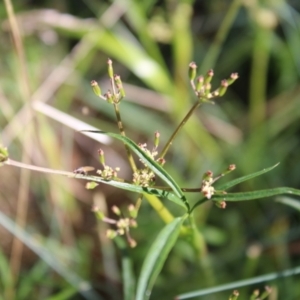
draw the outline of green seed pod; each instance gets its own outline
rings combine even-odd
[[[223,80],[222,79],[221,84],[218,90],[219,94],[220,97],[224,95],[225,94],[227,90],[228,84],[227,80]]]
[[[208,96],[211,90],[211,84],[210,83],[206,83],[204,86],[205,91],[205,95]]]
[[[204,81],[205,86],[206,84],[210,83],[214,75],[214,71],[211,69],[210,69],[205,76]]]
[[[0,143],[0,165],[1,167],[1,163],[6,161],[8,158],[8,153],[7,148],[3,147]]]
[[[196,81],[196,90],[198,93],[202,91],[201,90],[203,86],[204,81],[204,77],[202,75],[198,77]]]
[[[114,78],[116,85],[119,91],[122,98],[126,97],[125,96],[125,91],[123,87],[122,80],[121,82],[121,77],[119,75],[115,75]]]
[[[105,95],[106,99],[108,103],[113,103],[113,96],[109,90]]]
[[[98,183],[94,182],[88,182],[86,185],[86,189],[93,189],[98,186]]]
[[[229,300],[234,300],[238,299],[239,294],[240,293],[236,290],[235,289],[229,298]]]
[[[106,236],[111,239],[115,238],[118,234],[115,230],[109,229],[106,231]]]
[[[160,133],[156,131],[155,133],[154,142],[155,148],[157,148],[159,144],[160,134]]]
[[[91,86],[95,95],[99,97],[100,95],[101,97],[101,89],[98,84],[95,80],[92,80],[91,82]]]
[[[97,211],[94,211],[96,215],[97,219],[102,220],[106,219],[105,218],[105,216],[103,212],[98,209]]]
[[[238,73],[232,73],[229,79],[227,79],[228,86],[229,85],[230,85],[237,80],[239,76],[238,77]]]
[[[191,62],[189,65],[189,79],[192,81],[194,81],[195,77],[196,79],[197,71],[197,66],[195,62]]]
[[[113,208],[111,208],[113,212],[114,213],[118,216],[122,215],[121,214],[121,210],[120,212],[119,206],[118,208],[115,204],[114,206],[111,207]]]
[[[108,68],[108,74],[111,79],[113,79],[113,74],[114,72],[113,71],[112,60],[110,59],[107,60]]]
[[[131,203],[128,207],[129,214],[131,218],[135,219],[137,217],[138,211],[134,205],[132,204]]]
[[[104,166],[105,166],[105,162],[104,151],[101,149],[98,150],[99,159],[100,163]]]
[[[211,180],[213,177],[213,172],[209,170],[208,171],[204,173],[202,179],[205,180]]]

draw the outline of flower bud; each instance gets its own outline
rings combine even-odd
[[[205,91],[205,95],[208,96],[210,92],[211,88],[211,84],[210,83],[206,83],[204,86]]]
[[[205,180],[210,180],[213,176],[213,172],[209,170],[206,172],[205,172],[202,179]]]
[[[232,73],[229,79],[227,79],[228,85],[230,85],[237,80],[239,76],[238,77],[238,73]]]
[[[222,96],[226,93],[228,85],[228,81],[227,80],[223,80],[222,79],[221,84],[218,90],[219,92],[219,96]]]
[[[162,167],[166,162],[167,161],[163,158],[159,158],[157,161]]]
[[[118,234],[115,230],[109,229],[106,231],[106,236],[111,239],[114,239]]]
[[[238,299],[239,294],[238,290],[234,290],[230,297],[229,296],[229,300],[234,300]]]
[[[112,60],[110,59],[107,60],[108,68],[108,74],[111,79],[113,79],[113,74],[114,72],[113,71]]]
[[[125,96],[125,91],[123,87],[122,80],[121,82],[121,77],[119,75],[115,75],[114,78],[116,85],[119,91],[122,98],[126,97]]]
[[[154,142],[155,148],[157,148],[159,144],[160,134],[157,130],[154,135]]]
[[[101,149],[98,150],[99,159],[100,163],[104,166],[105,166],[105,162],[104,151]]]
[[[130,247],[132,248],[136,247],[137,243],[134,239],[130,238],[128,241]]]
[[[98,84],[95,80],[92,80],[91,82],[91,86],[95,95],[99,97],[100,95],[101,97],[101,89]]]
[[[265,291],[263,292],[262,293],[260,297],[262,299],[264,299],[268,297],[272,291],[272,288],[268,286],[265,286]]]
[[[94,182],[88,182],[86,185],[86,189],[93,189],[98,186],[98,183]]]
[[[226,202],[224,201],[216,201],[215,204],[218,208],[225,209],[226,207]]]
[[[112,103],[113,103],[113,96],[110,91],[107,91],[107,93],[105,95],[107,102]]]
[[[113,212],[114,213],[118,216],[122,215],[121,214],[121,212],[119,208],[115,205],[113,206],[111,207],[113,208],[111,208]]]
[[[211,68],[207,73],[205,77],[204,78],[204,83],[205,85],[210,83],[214,75],[214,72]]]
[[[204,77],[203,76],[199,76],[197,79],[196,84],[196,90],[198,93],[202,91],[201,90],[203,86],[204,81]]]
[[[194,81],[195,77],[196,79],[197,70],[197,66],[195,62],[191,62],[189,65],[189,79],[192,81]]]
[[[232,171],[236,169],[236,165],[234,164],[232,164],[228,166],[228,171]]]
[[[6,161],[8,158],[8,152],[6,147],[3,147],[0,143],[0,165],[1,167],[1,163]]]
[[[106,217],[105,216],[103,212],[99,210],[99,207],[97,211],[95,211],[94,210],[94,207],[93,210],[95,213],[97,218],[98,219],[103,221]]]
[[[135,219],[137,216],[138,211],[134,205],[132,204],[131,203],[128,207],[129,214],[131,218]]]

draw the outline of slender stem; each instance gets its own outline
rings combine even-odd
[[[123,125],[121,118],[120,112],[119,109],[119,104],[114,103],[114,107],[117,119],[117,122],[119,130],[122,136],[126,137],[126,136]],[[124,144],[127,154],[128,159],[132,170],[135,172],[137,169],[136,165],[129,147],[127,146],[129,145]]]
[[[161,158],[163,158],[166,154],[172,144],[173,141],[177,135],[180,130],[186,123],[193,113],[201,104],[201,99],[199,99],[192,107],[190,110],[181,122],[172,135],[161,152],[162,153],[158,156]]]
[[[23,163],[9,159],[8,159],[4,162],[3,162],[4,164],[13,166],[25,169],[27,169],[40,172],[52,174],[56,174],[74,177],[77,175],[72,172],[63,171],[46,168],[36,166]]]
[[[222,22],[219,27],[218,31],[211,45],[206,53],[207,53],[201,65],[200,73],[214,67],[219,56],[223,44],[225,40],[228,35],[229,31],[233,24],[235,20],[240,8],[243,4],[241,0],[233,0],[230,5]]]
[[[110,80],[112,88],[113,95],[117,95],[116,88],[115,87],[115,83],[113,78],[110,79]]]
[[[173,221],[174,217],[171,212],[170,212],[159,198],[154,195],[148,194],[144,194],[145,198],[147,199],[149,203],[154,209],[158,214],[163,221],[167,224]]]

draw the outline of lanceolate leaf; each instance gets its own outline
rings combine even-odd
[[[170,223],[163,228],[150,248],[148,253],[144,261],[138,281],[137,287],[136,300],[145,300],[149,298],[155,281],[161,270],[163,265],[175,243],[179,234],[181,225],[184,220],[184,216],[180,218],[176,218]]]
[[[74,177],[77,178],[86,180],[94,182],[98,182],[113,186],[122,189],[138,193],[144,193],[151,194],[155,195],[160,198],[166,198],[175,203],[187,209],[187,207],[182,200],[178,197],[172,192],[164,190],[153,188],[155,187],[143,187],[125,182],[118,181],[112,180],[105,180],[98,176],[92,176],[81,174],[74,174]]]
[[[121,135],[108,132],[99,131],[83,130],[83,132],[92,132],[107,135],[122,141],[125,144],[141,159],[142,159],[149,168],[171,187],[177,197],[178,196],[184,202],[188,209],[189,209],[189,205],[181,189],[177,183],[175,181],[161,166],[150,157],[136,144],[130,139]]]
[[[279,163],[277,163],[277,164],[273,166],[262,170],[251,174],[249,174],[245,176],[235,179],[217,187],[218,190],[227,190],[227,189],[236,185],[240,183],[248,180],[263,174],[268,172],[270,171],[279,165]]]
[[[222,200],[227,201],[242,201],[251,200],[269,197],[277,195],[287,194],[292,195],[299,195],[300,197],[300,190],[295,189],[286,187],[280,187],[278,188],[262,190],[258,190],[249,192],[233,193],[229,193],[222,195],[214,195],[211,200],[220,201]]]

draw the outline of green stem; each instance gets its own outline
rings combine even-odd
[[[250,99],[249,98],[250,106],[249,117],[250,125],[251,129],[254,129],[264,121],[266,116],[266,99],[267,77],[271,46],[272,31],[267,28],[263,28],[257,25],[256,28],[256,35],[254,43],[253,55],[252,62],[250,82],[250,93],[249,91]]]
[[[167,224],[173,221],[174,217],[171,212],[170,212],[159,198],[154,195],[148,194],[144,194],[144,196],[148,201],[149,203],[154,209],[163,221]]]
[[[172,135],[161,152],[162,153],[158,156],[161,158],[163,158],[166,154],[172,144],[173,141],[177,135],[180,130],[186,123],[193,113],[201,104],[201,99],[199,99],[192,107],[190,110],[181,122]]]
[[[114,107],[117,119],[117,122],[119,130],[122,136],[126,137],[125,131],[123,125],[121,118],[120,112],[119,109],[119,104],[114,103]],[[125,144],[124,144],[127,154],[128,159],[132,170],[135,172],[137,169],[136,165],[129,147]]]
[[[203,62],[201,66],[200,73],[201,73],[209,69],[214,67],[217,60],[223,44],[225,40],[228,35],[229,31],[232,26],[235,19],[240,8],[242,4],[242,0],[236,0],[232,1],[230,6],[221,24],[213,42],[207,52],[207,54],[203,60]]]

